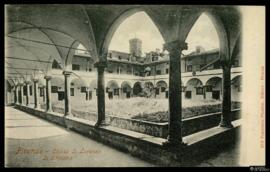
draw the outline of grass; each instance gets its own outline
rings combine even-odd
[[[129,118],[142,120],[154,122],[168,122],[168,99],[157,99],[137,97],[138,98],[124,99],[115,99],[111,100],[107,99],[105,105],[107,115],[111,115]],[[182,104],[182,117],[185,118],[196,116],[209,113],[220,112],[221,110],[221,101],[213,100],[202,100],[198,101],[190,100],[183,99]],[[81,101],[81,99],[75,98],[71,98],[71,105],[72,109],[79,111],[88,112],[92,113],[97,114],[97,100],[93,99],[89,101]],[[64,101],[57,101],[52,104],[54,108],[58,107],[59,108],[64,108]],[[240,105],[236,103],[232,103],[232,109],[239,108]],[[84,118],[88,118],[82,114],[81,117]],[[75,115],[78,116],[78,114]]]

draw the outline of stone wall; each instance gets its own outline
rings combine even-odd
[[[220,147],[224,148],[233,144],[236,139],[237,133],[239,130],[239,125],[231,129],[218,130],[214,128],[216,131],[215,135],[208,136],[204,135],[204,137],[195,139],[200,141],[191,142],[184,138],[182,138],[186,140],[187,145],[179,149],[175,149],[174,147],[165,147],[161,144],[167,140],[165,139],[159,138],[122,129],[117,128],[112,126],[103,126],[98,128],[94,126],[95,122],[92,122],[88,120],[81,119],[71,116],[63,117],[65,116],[53,113],[47,113],[43,110],[33,109],[29,107],[23,106],[15,105],[16,108],[31,114],[42,118],[68,128],[95,140],[111,146],[119,150],[126,152],[143,159],[148,161],[154,163],[159,166],[193,166],[189,163],[198,157],[202,155],[209,155],[209,152],[216,152],[220,151]],[[194,135],[190,135],[193,137],[198,137]],[[192,137],[190,140],[194,140]]]
[[[153,122],[144,121],[136,119],[133,119],[116,116],[110,115],[106,115],[106,122],[112,126],[113,126],[141,133],[157,137],[166,138],[167,138],[168,134],[168,122],[159,123]],[[199,131],[207,129],[213,127],[218,126],[220,121],[221,116],[221,112],[216,112],[218,113],[212,113],[198,116],[189,118],[183,119],[183,126],[182,135],[185,136],[192,134]],[[73,115],[73,116],[88,120],[93,122],[97,121],[97,115],[94,113],[80,111],[72,109],[71,111]],[[240,111],[241,110],[237,109],[236,110],[232,110],[232,120],[240,119]],[[64,113],[64,109],[62,108],[56,107],[52,110],[59,113]]]

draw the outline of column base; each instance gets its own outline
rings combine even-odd
[[[64,116],[67,117],[68,116],[72,116],[71,112],[65,112]]]
[[[107,124],[105,120],[101,120],[103,121],[97,121],[95,125],[96,128],[102,126],[106,126],[110,125],[108,122]]]
[[[173,149],[182,150],[183,148],[187,146],[187,144],[183,142],[177,141],[168,141],[170,140],[167,141],[162,143],[162,146],[169,149]]]
[[[234,127],[231,122],[220,122],[219,127],[228,128],[233,128]]]
[[[53,112],[52,109],[45,110],[47,111],[45,112],[49,113]]]

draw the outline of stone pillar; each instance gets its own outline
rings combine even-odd
[[[182,140],[182,103],[181,96],[182,98],[181,89],[181,54],[182,50],[188,49],[187,48],[187,43],[177,40],[172,42],[166,43],[164,45],[164,49],[168,51],[169,53],[170,58],[169,81],[169,132],[167,142],[164,143],[164,145],[172,147],[176,147],[184,145],[183,141]]]
[[[24,86],[22,82],[20,85],[20,105],[23,105],[23,95],[24,97],[23,86]]]
[[[206,84],[204,87],[203,85],[203,96],[205,100],[206,98],[206,86],[207,88]]]
[[[30,82],[28,81],[25,82],[26,86],[26,106],[29,106],[29,97],[30,91],[29,86]]]
[[[86,100],[87,102],[89,98],[87,97],[89,96],[88,92],[88,88],[86,88],[86,93],[85,91],[86,96]]]
[[[15,94],[16,100],[16,104],[19,104],[19,86],[18,83],[15,87]]]
[[[225,62],[223,62],[222,67],[223,71],[222,78],[222,91],[223,89],[222,111],[221,120],[219,126],[222,127],[232,128],[233,126],[231,123],[231,65],[229,61]]]
[[[107,63],[105,62],[97,62],[96,64],[95,62],[95,67],[97,67],[98,74],[97,87],[98,87],[97,90],[98,91],[97,94],[98,97],[97,97],[98,119],[96,125],[96,126],[105,125],[105,86],[104,71],[107,66]]]
[[[38,81],[40,80],[37,79],[32,80],[34,81],[34,108],[37,109],[39,108],[39,104],[38,91]]]
[[[46,86],[44,86],[42,87],[43,95],[43,102],[46,102]]]
[[[53,77],[49,76],[45,76],[44,78],[46,81],[46,112],[51,112],[52,110],[51,94],[51,78]]]
[[[13,88],[14,99],[14,103],[15,105],[17,100],[16,93],[16,86],[15,84]]]
[[[66,116],[71,114],[71,110],[70,99],[70,76],[72,72],[68,71],[64,71],[63,74],[64,74],[65,82],[65,94],[64,92],[65,96],[64,95],[65,103],[65,113],[64,115]]]

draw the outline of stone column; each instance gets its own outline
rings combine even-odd
[[[98,97],[97,97],[98,119],[96,125],[96,126],[105,125],[105,86],[104,71],[107,66],[107,63],[105,62],[97,62],[96,64],[95,62],[95,67],[97,67],[98,74],[97,87],[98,87],[97,90],[98,91],[97,93]]]
[[[16,96],[16,86],[15,84],[13,88],[14,100],[14,104],[16,104],[17,97]]]
[[[25,82],[26,86],[26,106],[29,106],[29,96],[30,92],[29,87],[30,82],[28,81]]]
[[[221,120],[219,126],[222,127],[232,128],[233,126],[231,123],[231,65],[229,61],[224,61],[222,65],[223,72],[222,76],[222,91],[223,89],[222,111]]]
[[[51,112],[52,110],[51,94],[51,78],[53,77],[49,76],[45,76],[44,78],[46,81],[46,112]]]
[[[90,100],[89,99],[89,89],[90,88],[86,87],[86,93],[85,91],[86,97],[86,101]]]
[[[46,102],[46,86],[44,86],[42,87],[43,95],[43,102]]]
[[[37,109],[39,108],[39,104],[38,91],[38,81],[40,80],[37,79],[35,79],[33,80],[34,84],[34,108]]]
[[[19,104],[19,85],[18,83],[15,87],[15,94],[16,100],[16,104]]]
[[[164,45],[164,49],[166,49],[169,53],[170,58],[169,81],[169,131],[168,138],[167,142],[164,143],[165,146],[176,147],[184,145],[183,141],[182,140],[182,103],[181,96],[182,98],[181,89],[181,54],[182,50],[188,49],[187,48],[187,43],[177,40],[172,42],[166,43]]]
[[[66,116],[71,114],[71,110],[70,99],[70,75],[73,73],[69,71],[64,71],[63,74],[64,74],[65,82],[65,91],[64,95],[65,93],[64,99],[65,97],[65,113],[64,115]]]
[[[207,88],[206,84],[204,87],[203,85],[203,96],[205,100],[206,98],[206,86]]]
[[[20,105],[23,105],[23,99],[24,93],[23,90],[24,92],[23,87],[24,86],[22,82],[20,85]]]

